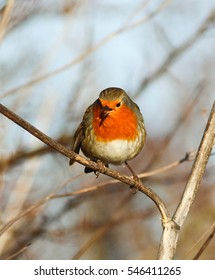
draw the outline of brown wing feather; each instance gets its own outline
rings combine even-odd
[[[84,137],[86,124],[87,119],[89,121],[90,114],[92,114],[92,110],[93,104],[92,105],[88,107],[84,114],[82,122],[80,124],[75,132],[75,133],[72,140],[71,149],[73,151],[76,153],[79,153],[81,146],[82,141]],[[69,163],[70,165],[74,164],[75,161],[71,159],[70,159]]]
[[[83,127],[82,122],[77,129],[73,137],[71,146],[71,150],[75,152],[75,153],[79,153],[81,147],[81,143],[83,138]],[[75,161],[71,159],[70,158],[69,165],[75,164],[74,163]]]

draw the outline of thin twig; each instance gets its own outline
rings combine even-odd
[[[30,243],[29,243],[23,247],[13,254],[6,259],[9,260],[13,259],[25,251],[26,251],[26,249],[32,244]]]
[[[209,25],[214,19],[214,15],[215,11],[213,9],[210,14],[204,21],[194,34],[183,44],[179,47],[171,51],[169,55],[167,57],[157,69],[147,78],[143,80],[136,92],[134,96],[136,97],[149,85],[153,82],[159,77],[166,72],[169,66],[175,62],[178,58],[182,54],[194,44],[207,29]]]
[[[215,225],[214,223],[212,230],[212,231],[211,233],[203,244],[198,252],[193,259],[195,260],[199,259],[199,258],[201,255],[205,250],[209,244],[212,240],[215,234]]]
[[[39,200],[29,207],[17,215],[6,223],[0,230],[0,236],[8,229],[14,224],[21,219],[26,216],[30,213],[37,208],[38,208],[47,202],[53,199],[61,197],[60,196],[59,194],[57,197],[56,193],[70,182],[82,175],[83,174],[78,175],[74,178],[65,181],[65,182],[55,189],[56,190],[43,198]],[[76,191],[73,192],[73,195],[76,195],[84,193],[83,190],[80,190],[80,192]],[[88,189],[88,191],[88,192],[93,191]],[[87,190],[85,190],[85,194],[87,191]]]
[[[210,228],[206,230],[207,231],[203,233],[200,237],[190,249],[189,247],[189,249],[186,253],[184,257],[181,259],[186,259],[189,254],[195,249],[193,248],[197,248],[195,247],[201,243],[199,242],[203,242],[201,241],[206,238],[206,237],[213,229],[214,227],[215,229],[215,222],[213,222],[213,223],[210,227]]]
[[[4,225],[0,230],[0,236],[7,230],[15,223],[22,218],[29,214],[29,213],[37,208],[42,205],[50,199],[48,196],[47,198],[39,201],[30,207],[20,213]]]
[[[183,158],[179,160],[173,162],[169,164],[156,169],[151,171],[142,173],[138,175],[139,178],[143,178],[153,176],[157,174],[159,174],[166,171],[176,167],[183,163],[188,161],[192,161],[194,159],[193,157],[196,152],[192,151],[191,152],[187,152]]]
[[[119,210],[111,217],[109,221],[105,222],[105,224],[101,225],[94,233],[79,249],[71,259],[74,260],[80,259],[81,256],[100,238],[108,232],[108,230],[114,226],[127,222],[128,222],[132,219],[136,219],[140,218],[145,220],[145,219],[153,214],[154,214],[154,212],[152,208],[149,209],[143,213],[136,213],[128,214],[128,215],[125,220],[125,215],[121,215]]]
[[[101,237],[105,232],[107,232],[110,227],[116,220],[116,219],[120,217],[122,213],[122,207],[127,203],[130,201],[130,195],[126,195],[126,196],[120,203],[120,204],[114,212],[114,213],[110,220],[103,225],[97,229],[87,242],[84,243],[78,251],[72,258],[73,259],[78,259],[87,251],[90,246],[95,243],[95,241]]]
[[[154,162],[158,162],[161,157],[166,154],[166,149],[169,147],[171,142],[183,125],[190,115],[193,109],[197,103],[199,99],[200,96],[204,93],[205,87],[206,82],[204,80],[199,83],[198,83],[192,95],[194,95],[194,98],[189,102],[185,105],[182,113],[175,123],[175,124],[171,132],[165,138],[163,142],[164,143],[160,145],[159,149],[160,150],[153,154],[153,155],[146,167],[148,169],[152,166]]]

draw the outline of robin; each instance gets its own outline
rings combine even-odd
[[[133,171],[128,164],[127,161],[136,157],[143,147],[146,136],[146,130],[145,130],[143,117],[139,109],[138,105],[133,102],[123,89],[119,88],[112,87],[104,89],[100,94],[99,97],[92,105],[88,107],[83,117],[83,119],[76,131],[73,138],[71,148],[74,152],[79,153],[80,149],[81,149],[85,156],[94,161],[101,161],[104,165],[108,166],[108,164],[119,165],[125,163],[133,174],[134,175]],[[85,167],[85,173],[92,172],[91,168]],[[70,165],[74,164],[74,160],[70,159]]]

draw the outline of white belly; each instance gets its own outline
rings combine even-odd
[[[88,144],[88,148],[86,149],[83,141],[82,145],[82,150],[86,156],[87,156],[94,159],[99,159],[104,163],[106,164],[111,163],[117,165],[121,164],[130,159],[134,158],[142,148],[143,144],[140,138],[138,137],[135,141],[135,142],[124,140],[114,140],[107,142],[98,142],[97,140],[96,144],[91,143],[90,148],[89,147],[89,141]]]

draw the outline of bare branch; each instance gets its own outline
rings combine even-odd
[[[162,219],[164,223],[170,220],[170,215],[164,203],[158,195],[151,189],[145,185],[144,185],[139,181],[133,179],[121,173],[103,166],[102,167],[98,164],[83,157],[66,148],[65,147],[46,135],[26,121],[17,115],[1,104],[0,105],[0,112],[26,130],[51,148],[69,158],[74,160],[83,165],[90,168],[95,171],[105,174],[122,182],[137,189],[142,192],[146,195],[153,200],[153,201],[157,206],[160,212]]]

